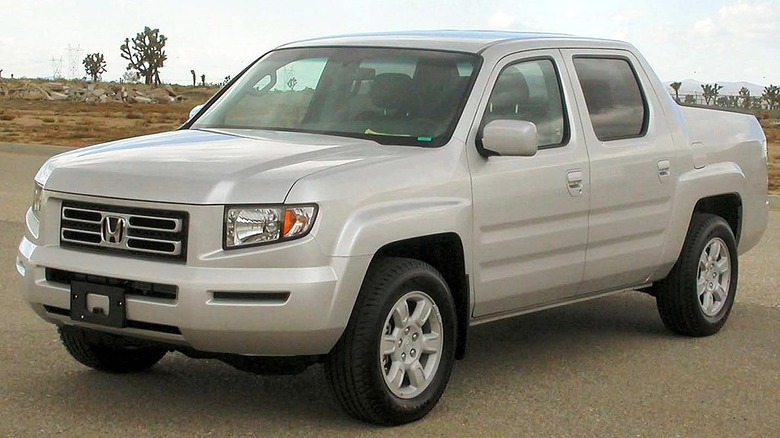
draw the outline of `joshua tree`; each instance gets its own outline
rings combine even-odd
[[[701,85],[703,97],[704,97],[706,105],[710,105],[710,101],[715,102],[718,96],[719,91],[724,87],[715,83],[713,84],[703,84]]]
[[[139,33],[132,39],[126,38],[125,43],[120,46],[121,53],[121,57],[129,61],[128,68],[136,70],[145,80],[145,84],[150,85],[160,85],[159,73],[159,69],[163,67],[164,63],[167,59],[164,49],[167,38],[163,35],[159,33],[159,29],[152,29],[145,27],[144,31]]]
[[[716,99],[715,105],[726,108],[738,108],[738,97],[734,96],[722,96]]]
[[[121,79],[122,82],[134,84],[138,83],[140,79],[138,72],[129,69],[124,72],[124,73]]]
[[[206,87],[205,78],[205,74],[202,74],[201,77],[201,82],[202,86]]]
[[[767,102],[770,110],[774,110],[780,103],[780,87],[773,85],[769,85],[767,88],[766,86],[762,95],[762,99]]]
[[[750,90],[745,87],[742,87],[739,91],[739,97],[742,101],[742,107],[745,109],[749,109],[751,106],[751,95]]]
[[[0,69],[0,78],[2,78],[2,71],[4,70]]]
[[[106,63],[104,59],[104,55],[101,53],[94,53],[88,55],[84,58],[83,63],[86,72],[89,77],[91,77],[92,81],[96,82],[101,78],[102,73],[106,72]]]
[[[679,90],[682,84],[681,82],[672,82],[670,85],[670,86],[674,91],[675,95],[675,99],[678,103],[680,101],[679,98]]]
[[[196,74],[194,70],[191,70],[191,71],[193,86],[194,88],[196,85]]]

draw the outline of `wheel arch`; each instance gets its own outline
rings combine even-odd
[[[675,192],[665,247],[658,268],[647,281],[657,281],[666,277],[679,257],[692,220],[696,213],[708,213],[723,217],[729,225],[738,243],[742,233],[743,212],[742,208],[746,182],[746,177],[741,168],[735,163],[717,163],[681,175]]]
[[[699,200],[694,207],[693,214],[700,213],[709,213],[723,218],[729,224],[736,241],[739,245],[742,223],[742,197],[737,193],[727,193],[718,195],[706,197]]]
[[[420,260],[434,267],[443,276],[449,287],[455,303],[457,319],[457,339],[456,358],[461,359],[465,356],[466,342],[471,310],[471,302],[469,280],[466,270],[464,246],[459,234],[452,232],[441,233],[416,237],[388,243],[380,248],[373,257],[372,262],[385,257],[402,257]]]

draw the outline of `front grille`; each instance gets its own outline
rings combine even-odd
[[[51,268],[46,268],[45,274],[47,281],[66,285],[70,285],[72,281],[78,281],[123,288],[127,296],[136,296],[158,298],[175,301],[178,294],[178,286],[163,284],[121,279],[94,275],[74,272]]]
[[[109,206],[66,201],[62,203],[60,242],[62,246],[72,246],[103,251],[112,251],[150,258],[186,261],[187,212]]]

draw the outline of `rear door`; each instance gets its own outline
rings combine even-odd
[[[484,96],[473,127],[469,153],[469,162],[473,188],[475,317],[493,315],[557,301],[577,294],[583,274],[587,236],[589,199],[590,195],[588,160],[584,141],[579,134],[579,119],[570,116],[577,111],[572,105],[570,84],[561,77],[561,56],[558,50],[524,52],[506,57],[498,63],[491,75],[488,88],[489,92]],[[479,154],[474,137],[487,122],[501,119],[532,121],[538,128],[540,149],[533,157],[485,156]]]
[[[677,174],[675,150],[671,134],[663,117],[661,103],[650,84],[650,80],[639,61],[631,52],[620,50],[577,49],[563,51],[576,98],[580,102],[583,133],[590,159],[591,203],[587,252],[581,293],[623,288],[644,282],[658,265],[663,249]]]

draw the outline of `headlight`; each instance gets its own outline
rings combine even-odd
[[[43,204],[44,199],[43,194],[43,187],[37,182],[35,182],[34,192],[32,206],[32,211],[35,217],[40,220],[40,214]]]
[[[225,207],[225,218],[224,245],[225,249],[284,241],[303,237],[309,232],[313,224],[317,211],[317,205],[302,205],[298,206],[245,206]]]

